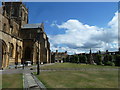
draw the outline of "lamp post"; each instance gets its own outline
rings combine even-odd
[[[37,33],[36,39],[38,42],[38,54],[37,67],[37,75],[41,74],[40,73],[40,66],[39,68],[40,64],[39,66],[40,61],[39,63],[40,59],[40,54],[39,56],[40,52],[39,54],[40,50],[40,44],[39,46],[40,42],[40,34],[41,30],[39,29],[38,28]]]

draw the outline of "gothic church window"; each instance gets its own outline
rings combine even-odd
[[[16,15],[17,17],[18,12],[17,11],[17,7],[13,7],[15,8],[12,8],[11,12],[11,16],[15,17]]]
[[[6,31],[6,24],[4,22],[3,27],[3,31]]]
[[[11,12],[11,16],[14,16],[15,12],[16,11],[12,8]]]
[[[47,41],[45,39],[45,48],[47,48]]]
[[[9,50],[10,54],[10,57],[13,57],[14,47],[12,43],[11,42]]]

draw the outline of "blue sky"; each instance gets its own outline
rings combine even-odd
[[[95,52],[99,50],[103,51],[107,50],[112,51],[117,51],[118,47],[118,35],[117,37],[118,31],[118,11],[117,13],[118,7],[118,3],[116,2],[73,2],[75,3],[67,2],[24,2],[24,3],[29,10],[29,23],[31,24],[44,22],[45,31],[47,34],[47,35],[49,38],[51,49],[51,51],[59,50],[60,52],[67,51],[68,51],[68,54],[80,53],[87,52],[85,53],[89,52],[90,48],[91,48],[93,52]]]
[[[46,34],[48,35],[51,46],[51,50],[54,51],[57,49],[57,50],[62,51],[68,51],[69,54],[80,53],[85,52],[89,52],[90,47],[95,52],[99,50],[104,51],[107,49],[110,51],[116,51],[118,43],[117,42],[117,17],[118,3],[116,2],[73,2],[75,3],[67,2],[26,2],[25,4],[29,10],[29,23],[39,23],[44,22],[45,26],[44,25]]]
[[[72,3],[68,2],[64,3],[56,3],[48,2],[50,3],[36,2],[31,2],[33,3],[28,2],[26,3],[25,3],[28,8],[29,6],[29,23],[39,23],[43,22],[47,25],[45,25],[45,29],[48,34],[53,34],[62,33],[61,30],[57,30],[57,28],[50,27],[51,23],[55,21],[59,24],[66,21],[70,19],[76,19],[84,23],[84,24],[95,25],[101,27],[106,27],[108,22],[109,21],[111,20],[114,15],[114,14],[117,10],[117,3],[110,2],[112,3],[106,2],[93,2],[95,3],[89,2],[78,2]]]

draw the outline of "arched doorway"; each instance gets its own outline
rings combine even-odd
[[[31,48],[30,47],[26,47],[25,49],[25,53],[24,58],[25,56],[25,61],[31,61]]]
[[[1,51],[2,59],[0,61],[0,68],[6,67],[7,62],[6,61],[7,57],[6,59],[7,55],[7,47],[6,43],[2,40],[0,40],[0,42],[2,46],[2,50],[0,50]]]

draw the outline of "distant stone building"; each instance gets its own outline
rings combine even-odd
[[[40,58],[40,63],[49,63],[51,62],[50,49],[50,44],[48,40],[48,38],[45,32],[44,31],[44,25],[43,23],[37,24],[28,24],[28,10],[25,5],[21,2],[2,2],[2,6],[0,9],[0,45],[1,49],[0,51],[1,55],[0,64],[0,68],[4,68],[10,65],[13,65],[22,64],[26,61],[31,61],[32,63],[36,63]],[[38,32],[36,31],[40,31],[39,34],[39,44],[38,41],[36,36],[38,36]]]
[[[51,58],[52,62],[58,62],[63,63],[64,59],[68,56],[67,51],[63,52],[58,52],[58,50],[55,51],[57,52],[52,52],[51,54]]]

